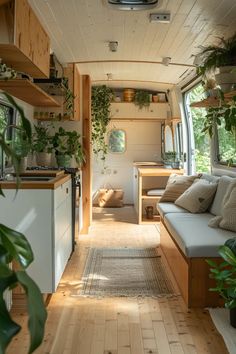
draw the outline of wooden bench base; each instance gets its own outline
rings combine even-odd
[[[160,242],[161,248],[167,260],[169,266],[174,276],[185,302],[188,307],[210,307],[223,306],[223,301],[216,292],[210,292],[208,289],[215,286],[214,280],[209,278],[209,267],[206,262],[206,258],[187,258],[179,248],[175,241],[170,234],[162,221],[161,220],[160,229]],[[208,258],[217,262],[222,262],[222,258],[219,257],[215,258]]]

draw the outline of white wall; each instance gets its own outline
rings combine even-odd
[[[93,195],[95,195],[98,189],[106,185],[110,185],[115,188],[124,188],[124,202],[128,204],[133,204],[133,161],[161,161],[161,122],[127,121],[121,121],[111,122],[109,128],[119,128],[126,131],[127,144],[127,148],[124,154],[108,154],[105,163],[98,161],[94,157],[93,164]]]

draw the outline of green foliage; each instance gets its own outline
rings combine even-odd
[[[236,242],[234,238],[226,241],[224,245],[219,247],[219,253],[221,257],[225,260],[219,264],[208,259],[207,262],[210,266],[210,277],[216,280],[216,287],[210,289],[210,291],[215,291],[219,293],[225,302],[225,307],[231,309],[236,307]]]
[[[149,107],[150,105],[150,100],[149,93],[147,91],[141,90],[136,90],[134,98],[134,102],[141,110],[144,107]]]
[[[78,132],[74,131],[66,131],[64,128],[60,127],[59,128],[58,132],[56,132],[52,139],[52,142],[55,152],[56,155],[67,155],[71,157],[74,156],[78,164],[82,164],[84,160],[84,155],[80,141],[80,135]]]
[[[74,100],[75,96],[74,96],[72,91],[69,89],[68,78],[63,77],[62,80],[62,88],[64,89],[65,93],[65,98],[64,102],[66,107],[66,115],[70,116],[73,115],[74,111]]]
[[[101,155],[101,159],[105,161],[105,156],[108,151],[108,147],[105,140],[108,125],[110,121],[110,105],[114,95],[112,89],[104,85],[101,86],[96,86],[92,87],[92,100],[91,104],[92,122],[92,136],[93,152],[97,155]]]
[[[33,262],[33,255],[31,247],[28,241],[24,235],[0,223],[0,354],[5,354],[7,347],[15,335],[19,332],[21,328],[12,318],[6,306],[3,295],[6,290],[14,288],[18,284],[22,286],[26,294],[29,319],[28,324],[30,335],[30,347],[28,353],[31,354],[41,343],[43,339],[45,322],[47,315],[40,290],[34,282],[28,275],[25,270]],[[29,142],[31,141],[31,128],[30,123],[25,116],[23,110],[19,107],[11,96],[5,94],[9,101],[18,111],[21,117],[21,126]],[[4,131],[0,135],[0,146],[7,155],[11,157],[16,171],[18,171],[18,161],[16,153],[11,147],[6,144],[4,137]],[[19,265],[17,271],[11,269],[10,264],[13,261]]]
[[[223,38],[219,38],[220,42],[219,46],[214,46],[216,45],[206,47],[202,46],[200,47],[201,51],[198,55],[202,61],[202,62],[198,69],[199,74],[206,76],[208,74],[214,73],[216,68],[223,66],[227,66],[236,65],[236,32],[233,36],[226,40]]]
[[[202,131],[203,127],[204,117],[206,114],[206,109],[202,108],[191,108],[192,123],[193,125],[194,142],[195,146],[194,155],[196,170],[196,172],[210,172],[210,141],[209,136]],[[192,90],[189,95],[190,103],[202,100],[205,97],[204,92],[202,85],[198,85]]]
[[[51,124],[50,124],[46,126],[41,125],[39,126],[34,125],[35,132],[33,135],[33,151],[38,152],[44,152],[51,153],[53,148],[52,143],[52,137],[49,132],[49,130],[51,126]]]

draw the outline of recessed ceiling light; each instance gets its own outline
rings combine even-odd
[[[160,0],[107,0],[109,5],[118,10],[147,10],[153,8],[158,4]]]

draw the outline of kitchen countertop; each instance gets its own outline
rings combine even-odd
[[[142,167],[138,168],[139,177],[140,176],[168,176],[171,174],[184,174],[184,170],[182,169],[174,169],[166,168],[155,166],[148,166],[150,167],[145,166],[147,167]]]
[[[21,173],[21,176],[42,176],[55,177],[48,181],[35,181],[31,180],[27,181],[21,181],[18,187],[18,189],[57,189],[58,187],[66,182],[72,178],[69,174],[65,174],[64,171],[58,170],[54,171],[40,171],[36,170],[38,171],[27,171],[23,173]],[[3,190],[6,189],[17,189],[17,185],[16,181],[4,180],[6,181],[0,181],[0,185]]]

